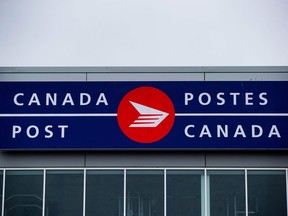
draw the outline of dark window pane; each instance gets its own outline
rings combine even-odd
[[[266,216],[287,216],[286,203],[286,180],[285,171],[248,171],[248,199],[249,215],[253,215],[259,216],[257,215]]]
[[[86,216],[112,216],[119,215],[117,216],[123,215],[123,202],[124,178],[123,171],[110,170],[104,171],[94,171],[90,170],[92,171],[87,171],[86,197]]]
[[[5,200],[5,216],[42,216],[42,211],[43,195],[42,197],[43,189],[43,171],[6,171]]]
[[[203,197],[204,187],[204,171],[174,171],[170,170],[172,171],[167,171],[167,216],[174,216],[178,215],[183,216],[201,216],[201,211],[204,207]],[[200,205],[202,200],[202,206]]]
[[[46,184],[46,193],[45,212],[45,216],[79,216],[83,215],[83,171],[47,171]]]
[[[163,216],[164,212],[164,171],[146,170],[138,170],[140,171],[128,170],[127,173],[126,208],[126,216]]]
[[[0,171],[0,213],[2,216],[2,201],[3,187],[3,173],[4,172]]]
[[[210,182],[208,191],[210,191],[208,201],[210,201],[210,206],[208,204],[208,209],[210,208],[210,216],[239,215],[245,215],[245,171],[218,171],[208,171],[208,182]]]

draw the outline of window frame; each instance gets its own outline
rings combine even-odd
[[[227,168],[223,167],[186,167],[124,167],[126,168],[118,167],[87,167],[83,168],[75,167],[64,168],[60,167],[54,167],[48,168],[34,167],[28,168],[30,167],[20,168],[14,168],[0,168],[0,171],[2,171],[2,177],[3,185],[0,185],[2,188],[2,207],[0,216],[4,216],[5,202],[5,188],[6,172],[11,170],[18,171],[39,170],[43,171],[43,193],[42,216],[46,215],[45,214],[45,209],[46,187],[46,181],[47,171],[54,170],[73,171],[71,170],[83,171],[83,208],[83,216],[85,216],[86,212],[86,178],[88,170],[123,170],[123,180],[124,184],[123,187],[124,193],[123,212],[123,216],[126,216],[126,180],[128,170],[160,170],[164,172],[164,216],[167,216],[167,202],[166,198],[167,194],[167,170],[188,170],[186,171],[195,170],[204,171],[204,211],[203,216],[209,216],[208,207],[207,203],[208,199],[207,192],[208,194],[208,186],[207,181],[208,171],[219,170],[224,170],[222,171],[231,170],[236,170],[244,171],[245,175],[245,209],[246,213],[245,216],[248,216],[248,171],[285,171],[286,187],[286,204],[287,216],[288,216],[288,168],[265,168],[263,167],[259,168],[255,167],[251,168],[231,167]]]

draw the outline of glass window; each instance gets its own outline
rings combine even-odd
[[[5,211],[4,216],[42,216],[43,188],[43,171],[39,171],[33,170],[35,171],[6,171],[5,188]]]
[[[0,171],[0,215],[2,215],[2,201],[3,187],[3,171]]]
[[[247,182],[248,194],[245,194],[245,170],[207,170],[206,183],[203,170],[177,169],[167,169],[166,176],[166,197],[164,197],[164,170],[134,169],[126,169],[126,182],[124,182],[124,169],[99,170],[95,169],[86,171],[86,191],[85,204],[86,216],[124,216],[124,192],[126,196],[126,216],[164,216],[164,201],[166,200],[167,216],[246,216],[246,203],[248,203],[248,216],[287,216],[287,188],[286,170],[247,170]],[[9,169],[5,171],[0,170],[0,215],[11,216],[42,216],[43,210],[43,170],[13,170]],[[45,195],[45,216],[83,216],[84,168],[77,170],[47,170],[46,174]],[[2,183],[5,172],[5,185]],[[245,195],[249,197],[245,202]]]
[[[45,216],[79,216],[83,215],[83,171],[59,171],[61,170],[56,171],[47,171],[46,182],[46,188],[45,211]]]
[[[156,170],[127,170],[126,201],[126,216],[164,216],[164,171]]]
[[[286,204],[286,180],[285,171],[248,171],[248,205],[249,215],[255,215],[274,216],[278,215],[285,216],[287,215]]]
[[[174,171],[172,170],[167,172],[167,216],[174,216],[178,215],[185,216],[199,216],[204,215],[204,171],[180,171],[182,170]]]
[[[213,216],[225,215],[230,216],[239,215],[245,215],[245,171],[220,171],[214,170],[216,171],[208,171],[207,181],[208,191],[207,208],[208,206],[208,215]]]
[[[124,183],[124,171],[110,170],[105,171],[99,170],[87,170],[86,189],[86,216],[96,216],[94,215],[108,216],[123,215],[123,205]]]

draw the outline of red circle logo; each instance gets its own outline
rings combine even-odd
[[[127,93],[121,101],[119,105],[117,115],[118,123],[122,131],[126,136],[132,140],[137,142],[146,144],[158,141],[167,135],[171,129],[173,125],[175,116],[175,112],[173,104],[169,97],[165,93],[158,89],[153,87],[139,87]]]

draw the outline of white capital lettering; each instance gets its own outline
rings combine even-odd
[[[53,132],[49,129],[52,129],[53,126],[52,125],[48,125],[45,127],[45,131],[47,134],[46,133],[45,138],[52,138],[53,136]]]
[[[233,98],[233,105],[237,105],[237,96],[241,95],[239,94],[241,93],[233,92],[235,93],[231,92],[230,94]]]
[[[67,93],[63,101],[62,106],[64,106],[68,103],[73,106],[74,106],[74,102],[70,93]]]
[[[61,138],[65,138],[65,129],[68,128],[68,125],[58,125],[58,127],[61,131]]]
[[[251,93],[245,93],[245,105],[253,105],[253,93],[249,92]]]
[[[276,137],[281,138],[281,136],[278,129],[276,125],[272,125],[271,129],[269,133],[268,138],[271,138],[273,136],[278,136]]]
[[[98,99],[96,103],[96,105],[99,105],[100,103],[104,103],[107,107],[108,103],[104,93],[101,93],[98,98]]]
[[[218,100],[217,105],[224,105],[225,103],[225,99],[221,96],[224,96],[224,94],[225,93],[221,92],[217,94],[217,98]]]
[[[240,135],[245,138],[246,138],[246,135],[243,129],[242,125],[238,125],[234,134],[234,138],[235,138],[239,135]]]
[[[194,128],[196,126],[192,125],[187,125],[185,128],[184,132],[186,136],[190,138],[194,138],[196,136],[192,134],[190,134],[188,130],[191,128]]]
[[[39,134],[39,129],[36,125],[32,125],[28,127],[26,131],[27,136],[30,138],[36,138]],[[31,133],[32,128],[34,130],[34,134]]]
[[[261,137],[263,133],[263,130],[261,126],[257,125],[252,125],[252,138],[254,138]],[[256,133],[256,129],[258,129],[258,133]]]
[[[46,106],[49,106],[50,103],[55,106],[57,105],[57,95],[58,94],[54,93],[52,98],[52,95],[49,93],[47,93],[46,96]]]
[[[84,106],[90,104],[91,100],[91,96],[87,93],[80,93],[80,106]],[[84,100],[85,99],[87,100]]]
[[[185,105],[188,105],[189,101],[192,101],[194,96],[193,95],[192,93],[185,93],[185,97],[184,95],[185,101]]]
[[[261,105],[267,105],[268,103],[268,99],[264,96],[267,96],[267,93],[265,92],[263,92],[259,94],[259,97],[262,102],[258,103]]]
[[[211,100],[211,98],[210,94],[203,92],[205,93],[202,93],[200,94],[198,100],[199,98],[199,103],[202,105],[206,105],[210,104]],[[203,97],[206,96],[207,100],[206,102],[203,101]]]
[[[224,125],[225,128],[223,129],[224,128],[220,125],[217,125],[217,137],[221,137],[221,133],[223,137],[228,137],[228,125]]]
[[[28,104],[28,106],[30,106],[34,103],[38,105],[36,106],[40,106],[40,102],[38,97],[36,93],[33,93]]]
[[[16,134],[19,134],[21,131],[22,130],[20,126],[16,125],[13,125],[12,130],[12,138],[16,138]]]
[[[207,125],[204,125],[202,128],[201,132],[199,136],[199,137],[203,137],[205,135],[209,137],[213,137],[212,136],[209,129]]]
[[[24,93],[17,93],[14,97],[14,104],[18,106],[23,106],[24,104],[19,102],[18,99],[19,96],[24,96]]]

